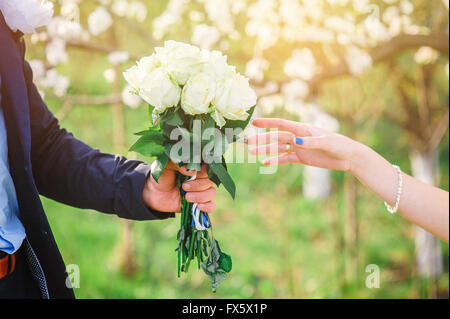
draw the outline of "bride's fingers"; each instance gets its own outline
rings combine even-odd
[[[282,155],[269,158],[263,161],[263,164],[268,166],[271,165],[285,164],[298,162],[298,159],[295,153],[287,153]]]
[[[291,143],[297,147],[305,149],[315,149],[325,151],[329,150],[331,148],[333,141],[333,137],[331,136],[318,136],[316,137],[294,137],[291,141]]]
[[[270,145],[265,145],[257,147],[254,148],[249,150],[249,153],[253,155],[263,155],[272,154],[285,153],[289,153],[292,149],[292,148],[291,144],[268,144]]]
[[[277,128],[280,130],[288,131],[293,133],[299,136],[311,136],[310,130],[308,129],[308,125],[302,123],[276,118],[257,118],[252,121],[252,125],[257,127],[264,128]]]
[[[260,145],[264,144],[283,143],[285,144],[292,143],[294,136],[292,133],[288,132],[270,132],[266,133],[257,134],[250,136],[246,137],[246,138],[245,142],[249,145]]]

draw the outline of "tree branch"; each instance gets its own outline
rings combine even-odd
[[[105,46],[95,43],[86,42],[82,41],[72,40],[66,42],[66,46],[70,48],[75,48],[89,51],[94,52],[108,54],[112,52],[119,51],[123,51],[119,48],[118,48],[110,46]],[[140,57],[130,54],[130,59],[135,61],[140,59]]]
[[[444,137],[448,129],[449,125],[449,107],[447,104],[447,109],[444,115],[443,115],[434,129],[430,139],[429,144],[430,150],[435,150],[439,145],[441,141]]]
[[[431,47],[444,55],[449,56],[449,47],[448,36],[435,34],[431,35],[414,35],[402,34],[391,39],[391,40],[384,43],[369,50],[369,53],[372,58],[373,64],[389,60],[404,50],[418,48],[425,46]],[[311,80],[310,85],[313,92],[318,85],[322,84],[323,81],[332,79],[344,75],[350,74],[348,67],[344,62],[328,69],[322,73],[317,75]]]
[[[447,35],[443,34],[417,35],[401,34],[373,48],[369,49],[369,55],[372,57],[372,61],[374,65],[378,63],[390,60],[397,55],[407,49],[415,49],[424,46],[428,46],[438,51],[444,55],[449,56],[449,39]],[[350,71],[346,63],[343,62],[327,68],[321,73],[314,76],[308,83],[310,87],[311,96],[316,95],[318,89],[324,82],[341,76],[350,75]],[[260,88],[264,86],[264,83],[259,83],[253,82],[252,85],[256,88]],[[278,83],[279,87],[289,81],[282,81]],[[273,94],[271,91],[269,94]]]

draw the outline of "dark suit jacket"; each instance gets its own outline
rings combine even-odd
[[[32,70],[24,58],[25,46],[19,35],[11,32],[0,12],[0,71],[2,82],[1,95],[7,131],[9,154],[10,170],[16,189],[19,207],[19,218],[24,226],[27,236],[40,262],[46,276],[50,298],[74,298],[73,290],[66,288],[65,281],[67,276],[65,266],[50,228],[39,197],[40,194],[66,204],[82,208],[94,209],[106,213],[116,214],[120,217],[137,220],[163,219],[174,215],[152,211],[145,206],[142,200],[142,192],[146,179],[150,172],[150,166],[142,162],[127,160],[122,156],[101,153],[76,139],[67,131],[59,127],[58,122],[43,102],[32,80]]]

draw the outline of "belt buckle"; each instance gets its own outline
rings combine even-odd
[[[15,268],[16,258],[15,253],[11,255],[5,253],[6,255],[2,257],[0,257],[0,279],[4,278],[5,277],[13,272]]]

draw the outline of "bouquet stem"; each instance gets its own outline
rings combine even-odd
[[[178,245],[176,249],[177,253],[177,274],[179,278],[182,272],[188,273],[190,264],[193,259],[197,259],[198,269],[202,268],[205,273],[211,278],[213,291],[215,292],[220,282],[226,278],[226,274],[231,270],[231,257],[221,251],[218,243],[214,238],[212,228],[209,217],[206,213],[198,212],[198,220],[194,221],[192,210],[194,204],[187,202],[185,196],[185,192],[181,189],[181,185],[187,178],[179,174],[177,181],[181,191],[181,205],[180,228],[177,235]],[[196,228],[198,224],[202,225],[201,229]]]

